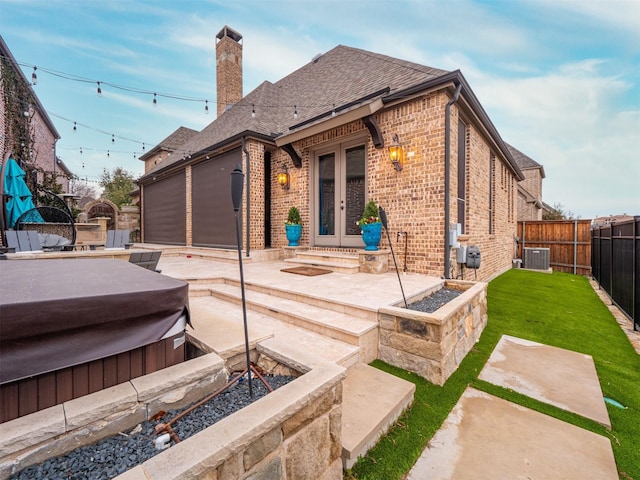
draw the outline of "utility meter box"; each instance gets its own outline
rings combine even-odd
[[[461,245],[457,248],[456,253],[456,262],[460,264],[466,263],[467,259],[467,248],[465,245]]]
[[[466,267],[473,269],[479,269],[481,261],[481,253],[479,247],[475,245],[472,245],[467,248]]]

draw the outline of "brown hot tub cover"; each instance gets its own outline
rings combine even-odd
[[[0,384],[6,383],[122,353],[160,340],[183,314],[188,315],[188,284],[184,282],[139,267],[124,260],[96,259],[10,260],[0,262]]]

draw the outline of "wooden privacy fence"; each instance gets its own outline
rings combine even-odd
[[[559,220],[557,221],[526,221],[518,222],[518,229],[517,254],[520,259],[524,258],[524,248],[549,248],[550,267],[554,270],[582,275],[591,275],[591,220]]]

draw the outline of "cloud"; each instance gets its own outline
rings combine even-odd
[[[637,192],[637,180],[640,176],[640,168],[636,160],[640,145],[640,104],[624,104],[633,85],[622,78],[608,73],[606,60],[600,59],[588,59],[562,65],[546,74],[516,78],[500,77],[474,69],[468,78],[477,95],[504,139],[543,165],[547,175],[543,189],[544,200],[550,204],[559,202],[569,209],[585,218],[640,210],[640,197]]]

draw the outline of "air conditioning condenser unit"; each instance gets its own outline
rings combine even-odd
[[[524,248],[524,268],[528,269],[541,270],[548,270],[550,267],[550,261],[549,248]]]

